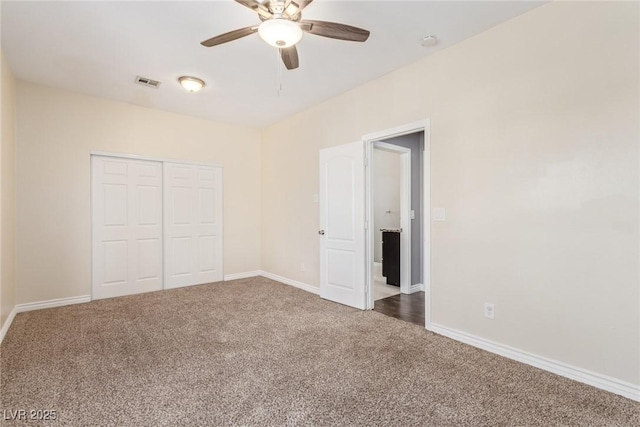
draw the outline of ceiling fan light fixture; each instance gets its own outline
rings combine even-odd
[[[205,82],[199,78],[187,76],[182,76],[178,78],[178,80],[182,87],[189,92],[192,93],[198,92],[200,90],[205,86]]]
[[[303,32],[297,23],[284,18],[274,18],[262,22],[258,29],[259,36],[271,46],[279,48],[287,48],[295,45],[302,39]]]

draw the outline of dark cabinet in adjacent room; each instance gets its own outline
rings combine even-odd
[[[400,286],[400,230],[382,229],[382,272],[384,277],[386,277],[386,283],[390,285]]]

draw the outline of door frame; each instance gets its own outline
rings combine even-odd
[[[373,158],[373,144],[378,141],[414,133],[423,132],[424,136],[423,167],[423,234],[422,238],[423,246],[422,266],[425,297],[425,327],[431,330],[431,215],[430,190],[431,176],[430,153],[431,145],[430,130],[431,126],[430,119],[427,119],[364,135],[362,139],[364,145],[365,157],[365,219],[368,231],[365,235],[365,261],[367,266],[365,279],[366,299],[366,309],[374,309],[373,292],[373,255],[372,222],[373,218],[372,189],[373,180],[371,163]]]
[[[168,162],[173,163],[178,163],[190,165],[195,165],[213,167],[222,168],[224,171],[224,167],[220,164],[204,162],[195,161],[191,161],[179,159],[160,157],[149,156],[126,153],[95,151],[90,151],[90,156],[97,156],[112,157],[126,159],[144,160],[160,162],[164,163]]]
[[[411,293],[411,222],[410,214],[411,208],[411,149],[388,143],[381,141],[374,141],[372,153],[376,149],[400,154],[400,226],[401,230],[400,239],[400,290],[402,294],[407,294]],[[373,226],[375,219],[373,214],[367,231],[368,233],[369,250],[371,254],[375,253],[375,230]],[[375,165],[372,157],[370,172],[372,179],[375,172]],[[375,190],[372,180],[371,185],[372,204],[371,207],[373,210],[373,194]],[[373,289],[367,293],[372,300],[373,296]],[[373,262],[368,267],[372,268]]]

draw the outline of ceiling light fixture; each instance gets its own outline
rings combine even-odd
[[[200,90],[205,86],[205,82],[199,78],[187,76],[182,76],[178,78],[179,82],[184,89],[191,93],[194,93]]]
[[[301,39],[303,34],[302,30],[297,23],[284,18],[274,18],[262,22],[258,29],[259,36],[266,42],[272,46],[279,48],[286,48],[296,45]]]

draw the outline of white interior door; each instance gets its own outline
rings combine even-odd
[[[158,290],[163,288],[162,239],[162,163],[158,162],[97,156],[91,156],[92,176],[92,255],[93,259],[92,282],[93,299],[99,299]]]
[[[365,310],[365,189],[364,158],[364,146],[362,141],[324,149],[320,151],[320,282],[320,294],[322,298]]]
[[[173,288],[215,282],[223,280],[222,222],[222,168],[216,167],[171,163],[164,163],[165,210],[165,288]]]

